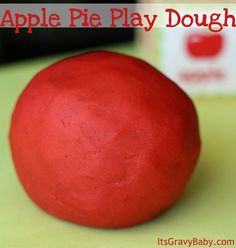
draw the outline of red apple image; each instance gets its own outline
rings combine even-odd
[[[195,58],[213,58],[219,55],[222,50],[224,41],[224,37],[220,34],[211,34],[193,33],[195,34],[190,34],[187,38],[186,42],[186,46],[187,50],[190,55],[191,56]]]

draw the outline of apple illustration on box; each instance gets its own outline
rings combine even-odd
[[[187,37],[186,42],[186,48],[190,56],[197,59],[200,58],[213,58],[219,55],[223,48],[224,42],[224,37],[220,34],[214,34],[196,33],[192,33]]]

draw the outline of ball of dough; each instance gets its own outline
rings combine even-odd
[[[197,115],[193,104],[189,97],[173,82],[147,63],[132,57],[110,52],[93,52],[65,59],[54,64],[38,73],[31,81],[22,94],[16,105],[12,119],[10,134],[10,141],[13,159],[18,176],[25,190],[34,202],[48,213],[66,220],[88,226],[111,228],[127,227],[150,220],[175,203],[183,191],[192,173],[199,155],[200,143]]]

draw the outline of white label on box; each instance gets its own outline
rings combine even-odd
[[[236,31],[232,30],[223,31],[219,33],[215,33],[202,29],[189,29],[180,28],[176,29],[160,29],[156,32],[161,32],[161,42],[158,42],[158,35],[157,38],[158,46],[160,46],[161,56],[157,56],[155,63],[160,65],[159,69],[179,85],[186,91],[193,94],[215,94],[229,94],[236,93]]]

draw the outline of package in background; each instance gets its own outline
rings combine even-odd
[[[235,29],[225,29],[220,32],[212,32],[204,28],[182,28],[154,28],[151,32],[146,32],[140,29],[138,31],[137,40],[139,48],[142,52],[143,58],[152,64],[175,82],[183,89],[187,92],[193,95],[229,95],[236,94],[236,33]]]

